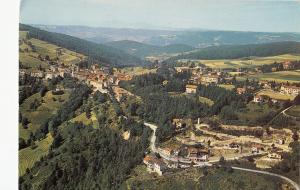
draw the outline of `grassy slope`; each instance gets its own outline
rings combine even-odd
[[[73,51],[87,55],[92,58],[102,63],[106,63],[112,65],[135,65],[143,63],[140,59],[122,51],[118,49],[108,46],[102,44],[98,44],[88,41],[74,37],[68,35],[50,32],[45,31],[37,28],[22,24],[20,24],[20,31],[29,31],[30,36],[37,39],[42,40]]]
[[[203,176],[202,169],[194,168],[178,171],[180,172],[159,177],[155,177],[147,172],[145,166],[138,166],[131,175],[124,185],[127,189],[187,189],[185,190],[194,189],[202,189],[209,190],[224,189],[228,190],[241,189],[249,190],[262,189],[269,190],[276,189],[278,184],[277,184],[280,180],[267,176],[250,173],[246,172],[238,171],[234,171],[233,173],[229,173],[221,169],[209,169],[208,176]]]
[[[41,125],[44,122],[56,113],[58,109],[62,106],[62,103],[68,99],[69,93],[68,91],[65,91],[65,94],[61,95],[53,95],[51,91],[50,91],[46,93],[46,95],[42,98],[39,93],[37,93],[31,96],[24,101],[20,106],[20,110],[23,116],[23,117],[27,117],[31,123],[28,125],[28,129],[24,129],[20,124],[19,129],[19,136],[24,139],[26,140],[29,138],[30,132],[35,132]],[[36,111],[34,111],[30,110],[30,103],[34,101],[36,99],[39,101],[44,100],[44,103],[43,103],[38,107]],[[63,100],[63,102],[58,102],[59,99]],[[56,100],[55,102],[53,99],[54,97]]]

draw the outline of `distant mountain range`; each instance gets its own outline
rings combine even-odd
[[[196,48],[200,48],[212,46],[227,45],[258,44],[263,43],[268,43],[286,41],[300,41],[300,33],[283,33],[261,32],[252,32],[230,31],[213,31],[209,30],[189,31],[154,30],[138,29],[129,29],[111,28],[97,27],[75,26],[58,26],[38,25],[34,25],[37,27],[48,31],[66,34],[98,43],[104,43],[116,41],[130,40],[157,46],[164,46],[178,44],[182,44]]]
[[[237,45],[227,45],[212,47],[203,48],[193,52],[179,55],[172,57],[165,61],[167,63],[173,63],[178,60],[183,59],[209,59],[207,60],[216,59],[229,59],[244,58],[254,56],[262,57],[267,56],[271,56],[285,54],[300,54],[300,42],[272,42],[274,43],[260,44]]]
[[[195,49],[194,47],[182,44],[175,44],[164,46],[158,46],[150,45],[134,41],[124,40],[122,41],[117,41],[106,43],[106,45],[114,47],[122,50],[128,53],[136,56],[142,58],[149,56],[165,54],[175,54],[187,52],[191,51]]]

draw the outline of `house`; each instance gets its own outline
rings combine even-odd
[[[170,157],[177,156],[179,152],[180,151],[176,148],[166,147],[164,148],[158,148],[159,152],[160,153],[164,155],[165,156]]]
[[[178,168],[179,164],[180,163],[172,161],[166,160],[164,160],[165,163],[168,168]]]
[[[19,75],[21,78],[25,77],[26,73],[26,69],[19,69]]]
[[[269,152],[267,156],[268,158],[273,159],[282,160],[282,154],[280,152],[272,151],[270,152]]]
[[[32,71],[30,74],[31,77],[42,78],[44,77],[44,73],[41,71]]]
[[[289,61],[287,61],[283,63],[282,64],[284,70],[294,69],[295,68],[295,64]]]
[[[288,94],[296,96],[299,94],[300,94],[300,87],[294,86],[292,86],[282,85],[280,89],[280,91],[281,93]]]
[[[175,131],[179,131],[183,130],[186,126],[186,125],[183,121],[183,119],[173,119],[172,121],[172,125],[175,126]]]
[[[52,79],[57,77],[61,75],[57,72],[54,72],[50,71],[52,72],[47,72],[45,76],[46,81],[48,79]]]
[[[259,84],[262,88],[267,89],[271,89],[272,88],[269,82],[267,81],[260,81]]]
[[[167,165],[160,159],[153,157],[155,156],[146,155],[144,159],[143,160],[144,164],[147,166],[147,170],[151,173],[156,173],[161,176],[162,174],[166,172],[167,168]]]
[[[218,84],[220,81],[220,76],[216,75],[206,75],[202,76],[202,77],[201,81],[205,83],[213,83]]]
[[[208,161],[209,153],[210,152],[206,149],[202,149],[190,147],[189,149],[188,147],[188,153],[187,158],[191,161],[195,163],[200,162],[204,162]]]
[[[237,88],[236,90],[237,94],[239,94],[240,95],[245,93],[246,91],[246,87],[242,87],[244,88]]]
[[[262,96],[258,95],[255,95],[253,101],[254,102],[258,103],[263,102],[263,100]]]
[[[277,138],[276,143],[281,145],[285,144],[285,139],[281,138],[279,139],[278,140]]]
[[[264,147],[260,144],[254,144],[251,148],[251,153],[258,153],[262,150],[264,150]]]
[[[191,69],[188,67],[175,67],[175,69],[178,73],[185,72],[189,71]]]
[[[253,102],[260,103],[265,102],[270,100],[270,98],[268,96],[264,95],[255,95],[253,99]]]
[[[197,85],[193,85],[190,84],[186,85],[186,93],[191,94],[193,94],[197,92]]]
[[[169,81],[167,80],[165,80],[162,82],[163,86],[166,86],[167,85]]]
[[[130,92],[122,88],[115,86],[113,87],[113,91],[118,102],[119,101],[120,101],[122,97],[132,95]]]
[[[241,146],[240,145],[234,142],[233,142],[228,145],[228,146],[233,149],[237,149]]]

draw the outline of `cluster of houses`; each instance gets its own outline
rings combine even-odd
[[[63,78],[67,76],[73,77],[81,81],[85,81],[88,85],[92,86],[94,91],[99,91],[103,93],[107,93],[108,86],[117,86],[120,81],[127,80],[131,80],[132,76],[117,72],[113,74],[111,74],[108,67],[100,67],[96,64],[92,65],[90,69],[82,69],[77,66],[71,65],[73,66],[66,66],[62,64],[57,64],[53,65],[50,65],[50,67],[47,71],[39,70],[31,71],[29,72],[24,69],[19,69],[19,74],[21,78],[27,74],[34,77],[47,80],[55,78],[59,76]],[[116,93],[118,96],[117,100],[125,93],[117,89]]]
[[[161,175],[167,172],[168,170],[176,168],[186,168],[191,167],[194,165],[206,163],[208,160],[210,153],[209,149],[203,147],[199,148],[198,148],[191,146],[183,146],[185,147],[177,148],[172,148],[168,147],[164,148],[158,148],[158,152],[160,156],[150,154],[146,155],[143,161],[146,166],[147,166],[147,170],[152,173],[153,172],[159,174],[157,175]]]

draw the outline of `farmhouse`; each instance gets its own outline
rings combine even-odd
[[[300,94],[300,87],[294,86],[292,86],[282,85],[280,91],[281,93],[288,94],[296,96],[299,94]]]
[[[146,156],[143,160],[144,164],[147,166],[147,170],[152,173],[153,172],[159,174],[157,175],[162,175],[167,169],[167,165],[160,159],[155,158],[154,156],[146,155]]]
[[[293,69],[295,68],[295,64],[289,61],[287,61],[283,63],[282,62],[283,68],[284,69],[286,70]]]
[[[280,160],[282,159],[282,154],[279,152],[272,151],[268,153],[267,157],[271,159],[275,159]]]
[[[263,102],[263,100],[262,96],[258,95],[255,95],[253,101],[254,102],[258,103]]]
[[[246,91],[246,87],[242,87],[244,88],[237,88],[236,92],[237,90],[237,94],[239,94],[240,95],[245,93]]]
[[[172,122],[173,126],[175,126],[175,131],[179,131],[183,130],[186,126],[186,125],[183,121],[183,119],[173,119]]]
[[[197,85],[192,85],[188,84],[187,86],[186,84],[186,93],[191,94],[198,92],[197,91]]]
[[[41,71],[32,71],[30,74],[31,77],[42,78],[44,77],[44,73]]]
[[[220,80],[220,77],[217,75],[206,75],[202,77],[201,81],[205,83],[213,83],[218,84]]]
[[[208,159],[209,151],[206,149],[191,148],[193,147],[189,148],[188,149],[188,153],[187,158],[189,158],[192,162],[196,163],[199,162],[203,162],[208,161]]]

